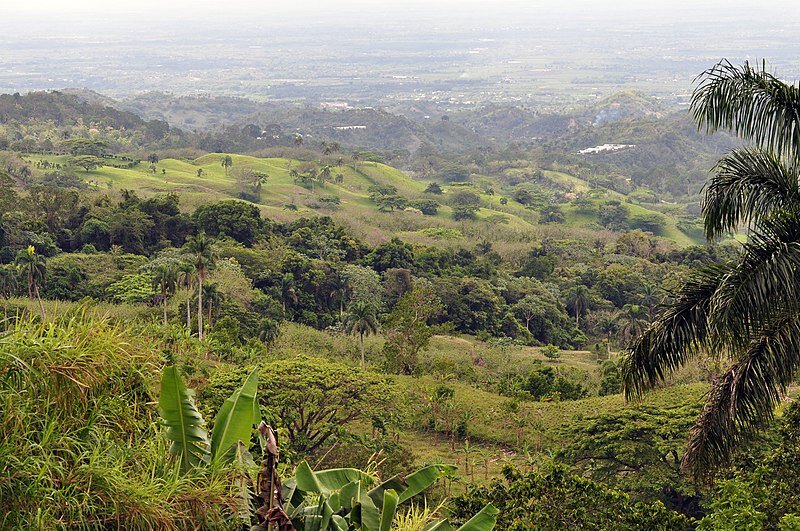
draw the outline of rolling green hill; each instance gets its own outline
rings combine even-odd
[[[384,241],[396,235],[410,242],[431,245],[462,245],[482,240],[499,243],[501,251],[517,251],[545,237],[581,238],[589,231],[603,231],[592,215],[579,211],[569,203],[561,203],[565,216],[564,224],[540,226],[538,211],[507,198],[494,177],[476,176],[474,183],[451,183],[442,195],[425,194],[426,183],[416,181],[398,169],[376,162],[360,162],[331,166],[331,179],[323,184],[303,184],[292,178],[292,170],[301,173],[322,167],[320,163],[281,158],[263,158],[231,154],[232,166],[227,172],[222,163],[226,154],[213,153],[191,160],[165,159],[158,161],[153,172],[149,163],[143,162],[132,168],[99,167],[89,171],[75,170],[96,191],[131,189],[144,196],[171,192],[180,193],[182,207],[189,210],[201,204],[239,196],[240,188],[236,177],[249,170],[268,175],[259,193],[258,205],[264,216],[283,221],[311,215],[327,215],[349,227],[354,233],[372,243]],[[382,213],[371,198],[370,187],[395,187],[398,195],[408,199],[433,199],[441,204],[436,215],[423,215],[414,208]],[[472,192],[481,199],[475,220],[454,221],[452,203],[454,194],[462,191]],[[679,229],[674,218],[664,215],[664,226],[659,235],[683,246],[699,243]],[[589,192],[590,186],[586,181],[566,173],[547,171],[547,178],[577,193]],[[27,159],[35,165],[45,159],[52,164],[69,165],[68,156],[30,155]],[[660,214],[643,206],[627,203],[630,214]],[[625,195],[605,190],[597,199],[625,201]],[[341,183],[334,182],[341,174]]]

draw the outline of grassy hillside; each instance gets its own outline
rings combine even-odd
[[[158,162],[153,173],[149,163],[143,162],[132,168],[99,167],[90,171],[78,170],[78,175],[99,191],[129,189],[146,196],[158,193],[175,192],[180,194],[183,208],[190,210],[201,204],[238,196],[240,188],[235,177],[245,170],[260,172],[269,176],[261,190],[258,205],[265,216],[282,221],[310,215],[327,215],[347,226],[357,235],[374,244],[397,235],[410,242],[431,245],[466,245],[483,240],[493,241],[500,252],[518,252],[545,237],[582,239],[589,233],[603,231],[589,216],[582,215],[565,203],[565,224],[556,226],[539,225],[537,211],[507,198],[504,194],[488,190],[499,186],[495,178],[476,176],[475,182],[444,187],[446,192],[439,196],[424,193],[426,183],[414,180],[401,171],[384,164],[365,161],[331,166],[331,180],[322,185],[301,184],[291,177],[292,170],[300,172],[321,168],[321,164],[284,158],[260,158],[242,155],[230,155],[234,165],[226,172],[221,163],[226,155],[214,153],[192,160],[163,159]],[[409,200],[426,198],[438,201],[441,205],[436,215],[424,216],[416,211],[380,212],[370,196],[372,186],[391,186],[397,189],[397,194]],[[453,193],[470,190],[480,197],[481,205],[476,220],[455,221],[450,203]],[[665,227],[660,235],[682,246],[697,243],[678,228],[674,219],[667,215]],[[548,178],[578,192],[590,190],[586,181],[565,173],[545,172]],[[28,159],[34,163],[46,160],[52,164],[68,165],[69,157],[32,155]],[[628,204],[631,214],[655,212],[639,205]],[[624,200],[625,195],[610,191],[605,193],[606,198]],[[341,175],[341,184],[333,182]]]

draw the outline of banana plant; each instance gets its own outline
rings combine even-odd
[[[389,531],[399,506],[425,490],[443,476],[456,472],[453,465],[431,465],[420,469],[404,478],[397,476],[377,485],[371,476],[356,469],[341,468],[314,472],[305,461],[297,467],[294,478],[284,484],[284,509],[296,529],[306,531],[346,531],[352,529],[363,531]],[[496,522],[497,509],[488,504],[480,512],[458,529],[458,531],[492,531]],[[455,531],[447,520],[428,524],[425,530],[430,531]]]
[[[218,412],[210,440],[205,427],[206,423],[196,406],[194,400],[194,391],[186,387],[175,366],[166,366],[162,372],[161,389],[159,400],[159,409],[162,423],[167,429],[167,437],[170,442],[170,453],[180,460],[182,472],[203,464],[235,460],[237,453],[241,453],[238,442],[243,441],[248,447],[253,428],[261,420],[256,394],[259,380],[254,370],[247,378],[241,388],[236,390],[225,402]]]

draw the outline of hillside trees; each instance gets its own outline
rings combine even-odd
[[[436,329],[428,323],[438,317],[442,310],[442,306],[433,289],[420,284],[402,296],[392,310],[387,316],[385,322],[387,340],[384,349],[388,365],[404,374],[414,374],[417,365],[419,353],[426,348]]]

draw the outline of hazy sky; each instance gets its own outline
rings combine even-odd
[[[127,13],[168,15],[215,14],[241,16],[256,14],[295,15],[327,14],[345,11],[367,15],[393,11],[413,16],[432,12],[458,14],[489,12],[512,16],[519,10],[541,10],[567,13],[577,11],[599,15],[610,12],[622,16],[638,17],[644,14],[681,16],[681,11],[702,12],[723,14],[733,12],[761,18],[765,13],[780,12],[784,17],[796,15],[798,11],[797,3],[790,0],[760,0],[757,5],[751,0],[659,0],[644,2],[640,0],[615,0],[602,2],[593,0],[283,0],[36,0],[3,0],[0,10],[0,14],[19,14],[43,16],[61,16],[65,14],[114,15]]]

